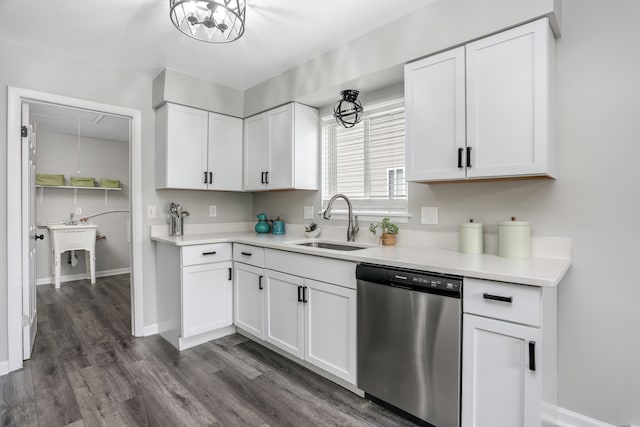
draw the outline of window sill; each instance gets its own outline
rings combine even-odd
[[[388,217],[395,223],[406,224],[411,216],[408,212],[398,212],[380,211],[370,210],[354,209],[353,214],[358,217],[358,221],[381,221],[383,218]],[[332,220],[348,220],[348,211],[346,210],[333,209],[331,217]],[[318,216],[322,217],[324,210],[316,212]]]

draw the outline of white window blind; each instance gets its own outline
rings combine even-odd
[[[407,213],[407,187],[404,174],[405,162],[404,105],[401,100],[391,103],[365,108],[365,115],[362,121],[353,128],[347,128],[337,125],[333,117],[323,118],[322,131],[322,185],[323,207],[327,204],[328,200],[337,193],[342,193],[349,197],[355,208],[361,212],[400,213]],[[343,208],[347,205],[336,205]]]

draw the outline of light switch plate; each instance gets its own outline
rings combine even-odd
[[[314,216],[313,213],[314,207],[312,206],[304,206],[304,219],[308,220],[312,220]]]
[[[147,218],[150,219],[155,219],[156,217],[156,206],[154,205],[148,205],[147,208]]]
[[[434,225],[438,224],[438,207],[421,207],[421,224]]]
[[[209,208],[209,217],[216,217],[217,215],[217,207],[214,205],[210,205]]]

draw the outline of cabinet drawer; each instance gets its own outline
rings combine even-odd
[[[355,271],[357,263],[353,262],[340,260],[318,256],[295,253],[279,250],[275,250],[267,249],[265,256],[265,266],[269,269],[340,286],[356,289],[356,278]]]
[[[264,248],[257,247],[243,244],[233,244],[233,260],[241,262],[246,264],[253,265],[260,268],[264,267]]]
[[[186,246],[182,248],[182,265],[185,266],[210,263],[214,262],[230,260],[232,255],[231,250],[231,243],[218,243],[216,244]]]
[[[463,308],[464,312],[528,325],[541,326],[541,291],[539,287],[512,284],[469,278],[465,278],[463,288]]]

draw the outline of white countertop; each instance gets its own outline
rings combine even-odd
[[[323,239],[308,239],[295,235],[276,235],[242,231],[232,232],[210,232],[187,234],[179,237],[175,237],[152,233],[152,241],[178,246],[184,246],[225,242],[238,243],[357,262],[363,262],[407,268],[492,280],[537,286],[556,287],[571,265],[571,258],[556,258],[534,257],[527,259],[513,259],[503,258],[491,254],[467,255],[448,248],[405,246],[384,246],[367,244],[368,248],[354,251],[341,251],[300,246],[295,243],[315,240],[326,241]]]

